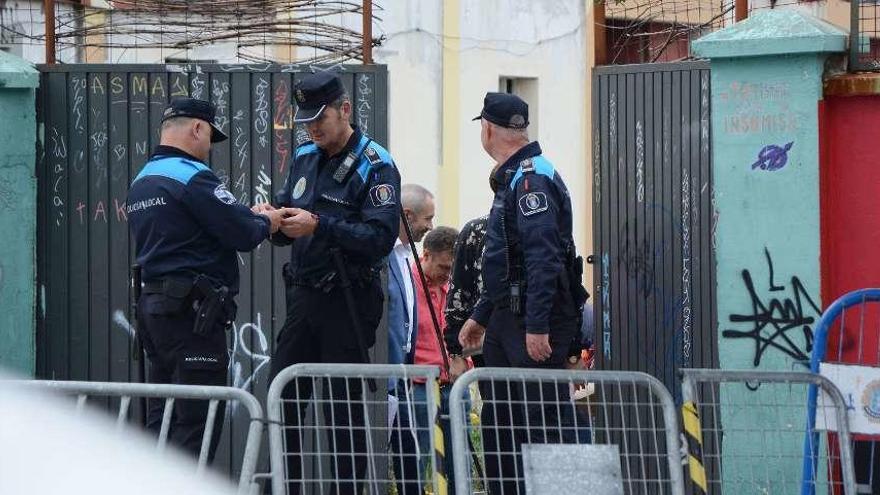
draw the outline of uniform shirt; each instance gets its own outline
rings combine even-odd
[[[485,244],[485,238],[488,216],[483,216],[467,222],[459,233],[455,246],[451,279],[445,305],[445,326],[444,337],[448,351],[453,354],[459,354],[463,351],[458,338],[461,327],[471,315],[482,291],[482,260]]]
[[[443,366],[444,363],[441,352],[429,305],[431,305],[438,320],[439,327],[444,329],[445,321],[443,310],[446,303],[448,291],[448,283],[437,286],[428,285],[431,301],[426,300],[424,288],[420,277],[416,277],[415,283],[417,292],[416,296],[418,304],[418,331],[415,352],[414,365],[433,365],[441,368],[441,381],[449,381]],[[412,270],[418,270],[413,265]]]
[[[550,316],[560,277],[565,275],[566,247],[572,245],[572,213],[569,192],[553,165],[544,157],[538,142],[532,142],[519,150],[494,172],[494,179],[505,187],[498,187],[488,221],[483,268],[484,290],[472,316],[481,325],[486,326],[494,306],[509,307],[508,259],[520,260],[524,273],[524,320],[527,333],[548,333]],[[529,159],[534,170],[531,174],[524,172],[523,167]]]
[[[332,246],[340,248],[351,271],[350,276],[355,278],[358,268],[377,267],[390,252],[398,235],[399,222],[398,211],[400,176],[389,153],[383,148],[356,129],[346,146],[334,156],[329,156],[314,143],[304,143],[297,148],[291,160],[286,181],[274,198],[274,207],[298,207],[319,215],[319,223],[313,235],[292,239],[279,232],[271,238],[276,245],[292,244],[290,270],[294,277],[309,280],[319,279],[336,268],[328,251]],[[350,153],[354,160],[346,174],[342,167]]]
[[[135,243],[136,258],[141,267],[144,281],[155,281],[169,276],[192,277],[202,274],[229,288],[232,293],[237,292],[239,283],[238,261],[236,251],[251,251],[269,236],[270,224],[268,218],[252,213],[249,208],[239,203],[212,171],[200,160],[174,147],[159,146],[133,182],[128,193],[126,210],[130,229]]]
[[[412,349],[412,345],[413,335],[417,330],[415,319],[415,305],[416,305],[413,273],[410,268],[411,262],[411,251],[408,245],[397,239],[391,255],[396,263],[403,278],[403,285],[405,300],[408,316],[407,320],[409,327],[403,347],[405,354],[409,354]]]

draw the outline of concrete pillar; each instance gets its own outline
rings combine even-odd
[[[0,230],[2,237],[0,244],[0,367],[33,376],[35,364],[35,266],[37,212],[35,167],[36,161],[36,124],[35,89],[39,83],[38,73],[28,62],[0,50],[0,113],[3,117],[3,123],[0,127]]]
[[[811,350],[812,328],[820,313],[819,132],[818,103],[822,96],[823,65],[830,54],[844,51],[847,34],[832,25],[795,10],[772,10],[757,13],[747,20],[693,42],[693,53],[711,60],[712,84],[713,167],[716,205],[717,285],[719,360],[723,369],[806,370],[799,362],[808,359]],[[753,410],[721,410],[724,429],[739,428],[745,430],[724,439],[724,492],[761,491],[786,494],[797,490],[801,463],[779,458],[767,487],[740,484],[747,480],[768,478],[749,463],[769,457],[767,439],[756,430],[779,431],[804,418],[778,417],[779,408],[764,407]],[[777,404],[780,389],[767,385],[753,392],[740,385],[721,388],[722,402]],[[789,433],[778,446],[775,435],[772,451],[798,455],[803,439]]]

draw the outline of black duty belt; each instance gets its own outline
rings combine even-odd
[[[177,301],[174,306],[177,311],[189,306],[191,301],[197,302],[195,323],[194,324],[193,333],[199,335],[205,335],[214,328],[217,323],[222,322],[227,328],[235,317],[236,307],[228,288],[224,286],[215,286],[206,276],[200,275],[194,279],[178,278],[168,278],[144,282],[142,294],[162,294],[168,299]]]
[[[286,285],[316,289],[326,293],[341,285],[340,277],[336,271],[331,271],[319,276],[305,276],[293,275],[287,266],[284,272]],[[362,267],[352,269],[349,275],[353,286],[366,286],[378,278],[380,272],[379,268]]]

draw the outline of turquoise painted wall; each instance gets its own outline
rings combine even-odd
[[[810,340],[797,320],[819,317],[819,179],[817,102],[821,97],[822,58],[814,54],[781,56],[770,60],[762,57],[712,60],[714,172],[716,201],[719,220],[716,232],[720,364],[722,368],[737,369],[791,370],[798,369],[794,363],[808,359]],[[788,301],[803,309],[791,311],[773,306]],[[771,315],[782,323],[767,323],[766,317]]]
[[[0,367],[33,376],[35,362],[35,257],[37,212],[35,168],[36,160],[36,135],[35,89],[38,84],[38,74],[29,63],[0,51],[0,114],[4,122],[0,126],[0,234],[0,339]]]
[[[821,312],[820,287],[819,160],[818,103],[822,96],[824,62],[831,51],[843,51],[845,34],[805,14],[772,10],[694,43],[694,49],[712,61],[713,170],[718,221],[716,233],[718,328],[720,366],[727,369],[801,370],[811,351],[812,325]],[[721,420],[725,431],[723,485],[724,493],[798,493],[803,421],[803,407],[768,407],[785,400],[787,388],[769,384],[752,391],[743,385],[728,385],[721,388],[721,404],[738,404],[722,408]]]

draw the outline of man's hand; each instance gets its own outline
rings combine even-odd
[[[257,214],[261,214],[268,211],[274,211],[275,209],[271,204],[267,203],[261,203],[253,205],[251,209],[253,213]]]
[[[485,334],[486,329],[481,325],[472,319],[468,319],[461,328],[459,335],[459,343],[466,349],[473,349],[478,348],[482,345],[482,341]]]
[[[270,206],[268,206],[272,209],[267,210],[263,210],[259,212],[254,212],[260,215],[264,216],[269,219],[270,223],[270,234],[275,234],[281,227],[283,219],[286,214],[289,214],[288,209],[275,209]]]
[[[456,379],[468,370],[468,365],[466,359],[460,356],[450,357],[449,382],[451,383],[455,382]]]
[[[526,346],[528,354],[534,361],[542,362],[550,358],[552,353],[552,349],[549,343],[549,334],[540,334],[526,333]]]
[[[297,238],[312,235],[316,229],[318,224],[318,218],[309,211],[296,208],[284,209],[290,214],[285,216],[280,229],[283,234],[290,238]]]

